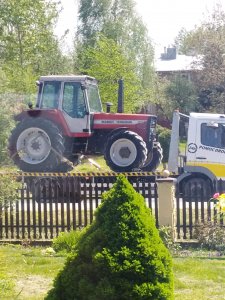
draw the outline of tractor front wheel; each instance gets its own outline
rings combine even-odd
[[[144,163],[147,157],[147,150],[146,145],[142,138],[137,134],[133,132],[129,131],[123,131],[113,134],[108,140],[106,144],[104,157],[108,166],[114,171],[119,172],[127,172],[131,171],[135,169],[140,169]]]

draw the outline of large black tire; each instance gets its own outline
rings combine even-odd
[[[64,151],[63,137],[59,129],[55,124],[48,120],[41,118],[27,118],[20,122],[15,128],[12,132],[9,142],[8,148],[10,156],[14,162],[22,171],[29,172],[50,172],[59,171],[60,165],[61,165]]]
[[[188,178],[184,179],[182,183],[180,183],[181,187],[181,191],[180,191],[185,201],[203,201],[207,202],[212,195],[213,188],[212,185],[211,181],[207,178],[189,177],[191,178]]]
[[[114,171],[119,172],[129,172],[135,169],[139,169],[144,163],[147,158],[147,150],[146,145],[142,138],[137,134],[133,132],[129,131],[122,131],[110,136],[106,144],[105,150],[104,157],[108,166]]]
[[[163,156],[163,151],[160,144],[158,144],[156,148],[155,146],[148,154],[147,159],[144,165],[141,169],[142,171],[153,172],[158,168],[162,160]]]

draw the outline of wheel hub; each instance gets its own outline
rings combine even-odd
[[[137,155],[137,151],[136,147],[134,143],[128,139],[124,138],[120,138],[113,143],[110,149],[110,156],[114,164],[118,166],[126,167],[132,164],[135,160]]]
[[[38,151],[36,150],[40,150],[40,143],[38,141],[34,141],[31,146],[33,150]]]
[[[130,154],[131,156],[131,152],[128,147],[122,147],[119,151],[119,156],[120,154],[121,158],[127,158],[125,159],[129,158]]]

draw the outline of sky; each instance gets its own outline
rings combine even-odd
[[[186,28],[188,30],[193,29],[195,25],[199,24],[204,17],[212,12],[217,3],[221,4],[225,11],[225,0],[136,0],[136,9],[138,13],[147,27],[149,32],[149,35],[155,48],[157,54],[163,52],[164,47],[170,46],[173,42],[178,33],[182,27]],[[61,12],[56,31],[56,35],[62,35],[66,29],[70,29],[64,49],[69,50],[72,48],[72,41],[77,23],[76,16],[77,16],[78,0],[61,0],[63,11]]]

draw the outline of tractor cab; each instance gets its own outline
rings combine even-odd
[[[102,106],[99,94],[97,82],[94,78],[87,76],[74,76],[42,76],[38,82],[38,97],[36,107],[43,110],[55,109],[61,111],[66,122],[71,132],[75,133],[76,132],[90,131],[91,120],[93,113],[102,112]]]
[[[83,117],[85,113],[102,112],[102,107],[97,84],[97,81],[93,78],[89,76],[42,76],[37,83],[39,88],[38,93],[38,97],[36,107],[46,109],[57,109],[62,110],[72,117]]]

